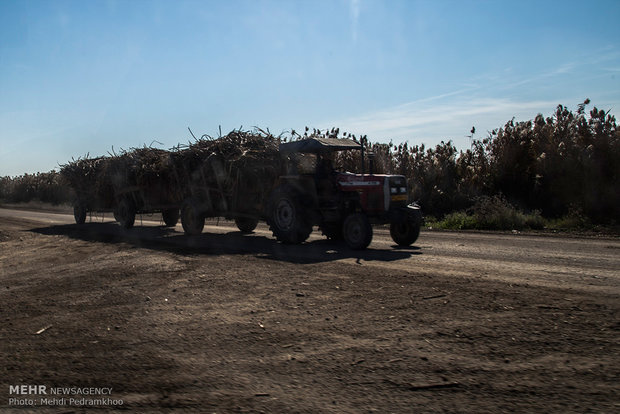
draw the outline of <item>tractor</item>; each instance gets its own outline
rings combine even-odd
[[[401,175],[373,174],[373,154],[368,154],[370,169],[368,174],[364,173],[364,146],[352,139],[328,138],[308,138],[301,140],[281,143],[278,150],[287,160],[285,174],[279,177],[265,205],[265,218],[275,238],[283,243],[296,244],[304,242],[312,232],[313,226],[317,226],[328,239],[345,241],[350,248],[357,250],[368,248],[373,236],[372,224],[389,224],[391,237],[398,246],[409,246],[417,240],[422,223],[422,213],[417,203],[408,204],[407,179]],[[332,164],[336,151],[361,151],[362,174],[335,171]]]

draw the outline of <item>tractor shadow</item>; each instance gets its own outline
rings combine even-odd
[[[174,229],[161,226],[138,226],[127,230],[112,222],[88,223],[81,225],[70,224],[49,226],[31,229],[32,232],[45,235],[59,235],[79,240],[114,244],[123,243],[136,247],[170,252],[182,255],[252,254],[256,257],[299,264],[319,263],[351,258],[367,261],[394,261],[407,259],[414,255],[421,254],[420,249],[414,246],[407,248],[372,249],[372,243],[369,249],[361,251],[350,250],[343,242],[334,242],[324,239],[314,240],[298,245],[287,245],[278,242],[274,239],[256,234],[244,234],[238,231],[223,233],[204,233],[194,236],[188,236]]]

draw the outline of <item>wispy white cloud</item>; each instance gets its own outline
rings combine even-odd
[[[502,78],[498,78],[497,88],[505,90],[513,89],[544,80],[571,73],[571,72],[580,65],[574,62],[562,63],[556,67],[542,73],[537,74],[517,80],[512,80],[512,81]]]
[[[540,73],[536,74],[520,79],[508,81],[504,78],[498,78],[503,84],[499,83],[495,86],[504,90],[513,89],[538,82],[544,81],[558,77],[570,75],[581,74],[580,76],[591,76],[592,73],[609,70],[599,65],[610,62],[612,67],[620,58],[620,50],[613,46],[608,46],[583,55],[578,57],[577,60],[559,63],[554,67]]]
[[[476,85],[467,85],[466,87],[458,90],[437,95],[423,98],[403,104],[405,106],[409,106],[415,104],[423,103],[428,102],[435,101],[454,96],[461,95],[465,93],[471,92],[480,88]]]
[[[349,7],[351,19],[351,24],[352,38],[355,43],[357,40],[358,34],[358,30],[360,11],[360,0],[349,0]]]
[[[552,76],[555,75],[568,73],[572,71],[577,65],[577,63],[575,62],[570,62],[561,65],[554,70],[548,73],[548,76]]]
[[[539,113],[549,116],[558,104],[568,104],[580,102],[587,96],[581,96],[582,90],[570,90],[560,91],[561,95],[550,93],[536,93],[540,89],[545,89],[550,82],[563,82],[567,79],[592,79],[614,75],[618,70],[617,60],[620,55],[616,47],[607,47],[573,60],[565,61],[528,76],[519,76],[510,68],[497,72],[480,74],[466,81],[461,88],[436,95],[424,97],[375,111],[320,123],[325,128],[336,126],[355,134],[365,134],[377,141],[392,140],[399,142],[405,140],[433,145],[441,140],[452,140],[461,148],[469,146],[468,134],[474,125],[479,137],[501,126],[510,119],[525,120],[531,119]],[[597,104],[616,107],[618,100],[609,90],[588,92],[589,98],[598,98]],[[593,68],[592,61],[608,63],[603,67]]]
[[[463,96],[453,100],[444,99],[455,94],[418,100],[364,115],[323,123],[324,127],[338,126],[343,130],[356,134],[365,134],[377,141],[392,139],[397,142],[407,140],[417,143],[433,144],[441,140],[452,140],[460,147],[470,144],[465,137],[473,125],[481,133],[495,129],[514,117],[518,119],[530,119],[538,113],[549,113],[558,103],[554,101],[521,101],[506,99],[485,98],[467,99]]]
[[[620,51],[617,46],[609,45],[593,52],[592,54],[585,59],[581,59],[584,63],[588,63],[591,65],[597,65],[608,62],[617,61],[620,57]]]

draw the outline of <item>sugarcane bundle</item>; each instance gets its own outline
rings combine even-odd
[[[95,201],[98,197],[101,175],[107,163],[107,157],[84,158],[79,158],[61,166],[60,173],[64,180],[68,183],[70,187],[74,189],[80,200],[90,203]]]
[[[167,204],[181,201],[182,193],[175,179],[174,168],[169,151],[147,147],[132,149],[105,157],[89,158],[82,158],[61,166],[61,173],[78,195],[79,199],[92,205],[93,208],[112,208],[119,196],[125,193],[137,191],[150,197],[149,202]]]
[[[196,185],[233,191],[233,183],[241,177],[247,177],[258,182],[273,182],[280,169],[280,158],[278,150],[279,138],[260,130],[248,131],[234,130],[226,135],[216,139],[205,136],[197,140],[184,149],[180,149],[172,154],[177,174],[181,181],[187,185]]]
[[[257,129],[252,131],[234,130],[226,135],[216,139],[204,136],[185,147],[178,147],[170,151],[150,147],[134,148],[102,157],[77,159],[61,166],[61,173],[63,177],[76,192],[79,199],[93,208],[113,208],[119,197],[127,193],[138,194],[144,198],[138,201],[142,205],[170,204],[180,204],[184,198],[192,193],[192,186],[216,189],[223,193],[231,193],[237,190],[236,183],[243,182],[243,187],[257,191],[262,191],[272,185],[280,171],[281,161],[278,149],[280,138],[261,130]]]
[[[118,194],[128,191],[134,191],[138,190],[154,204],[167,204],[181,201],[182,193],[177,183],[170,151],[148,147],[136,148],[126,151],[111,159],[105,171],[104,182],[110,183],[114,192]]]

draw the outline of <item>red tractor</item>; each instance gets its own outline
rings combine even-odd
[[[279,150],[288,160],[286,174],[279,178],[266,204],[265,216],[274,236],[283,243],[297,244],[307,240],[314,225],[318,226],[329,239],[344,240],[351,249],[364,249],[370,244],[373,234],[372,224],[390,224],[390,236],[400,246],[409,246],[417,240],[422,222],[422,213],[417,203],[409,204],[406,177],[399,175],[373,174],[371,158],[370,174],[357,174],[335,171],[330,163],[336,151],[353,150],[362,151],[362,166],[363,162],[363,146],[351,139],[326,138],[310,138],[281,144]]]

